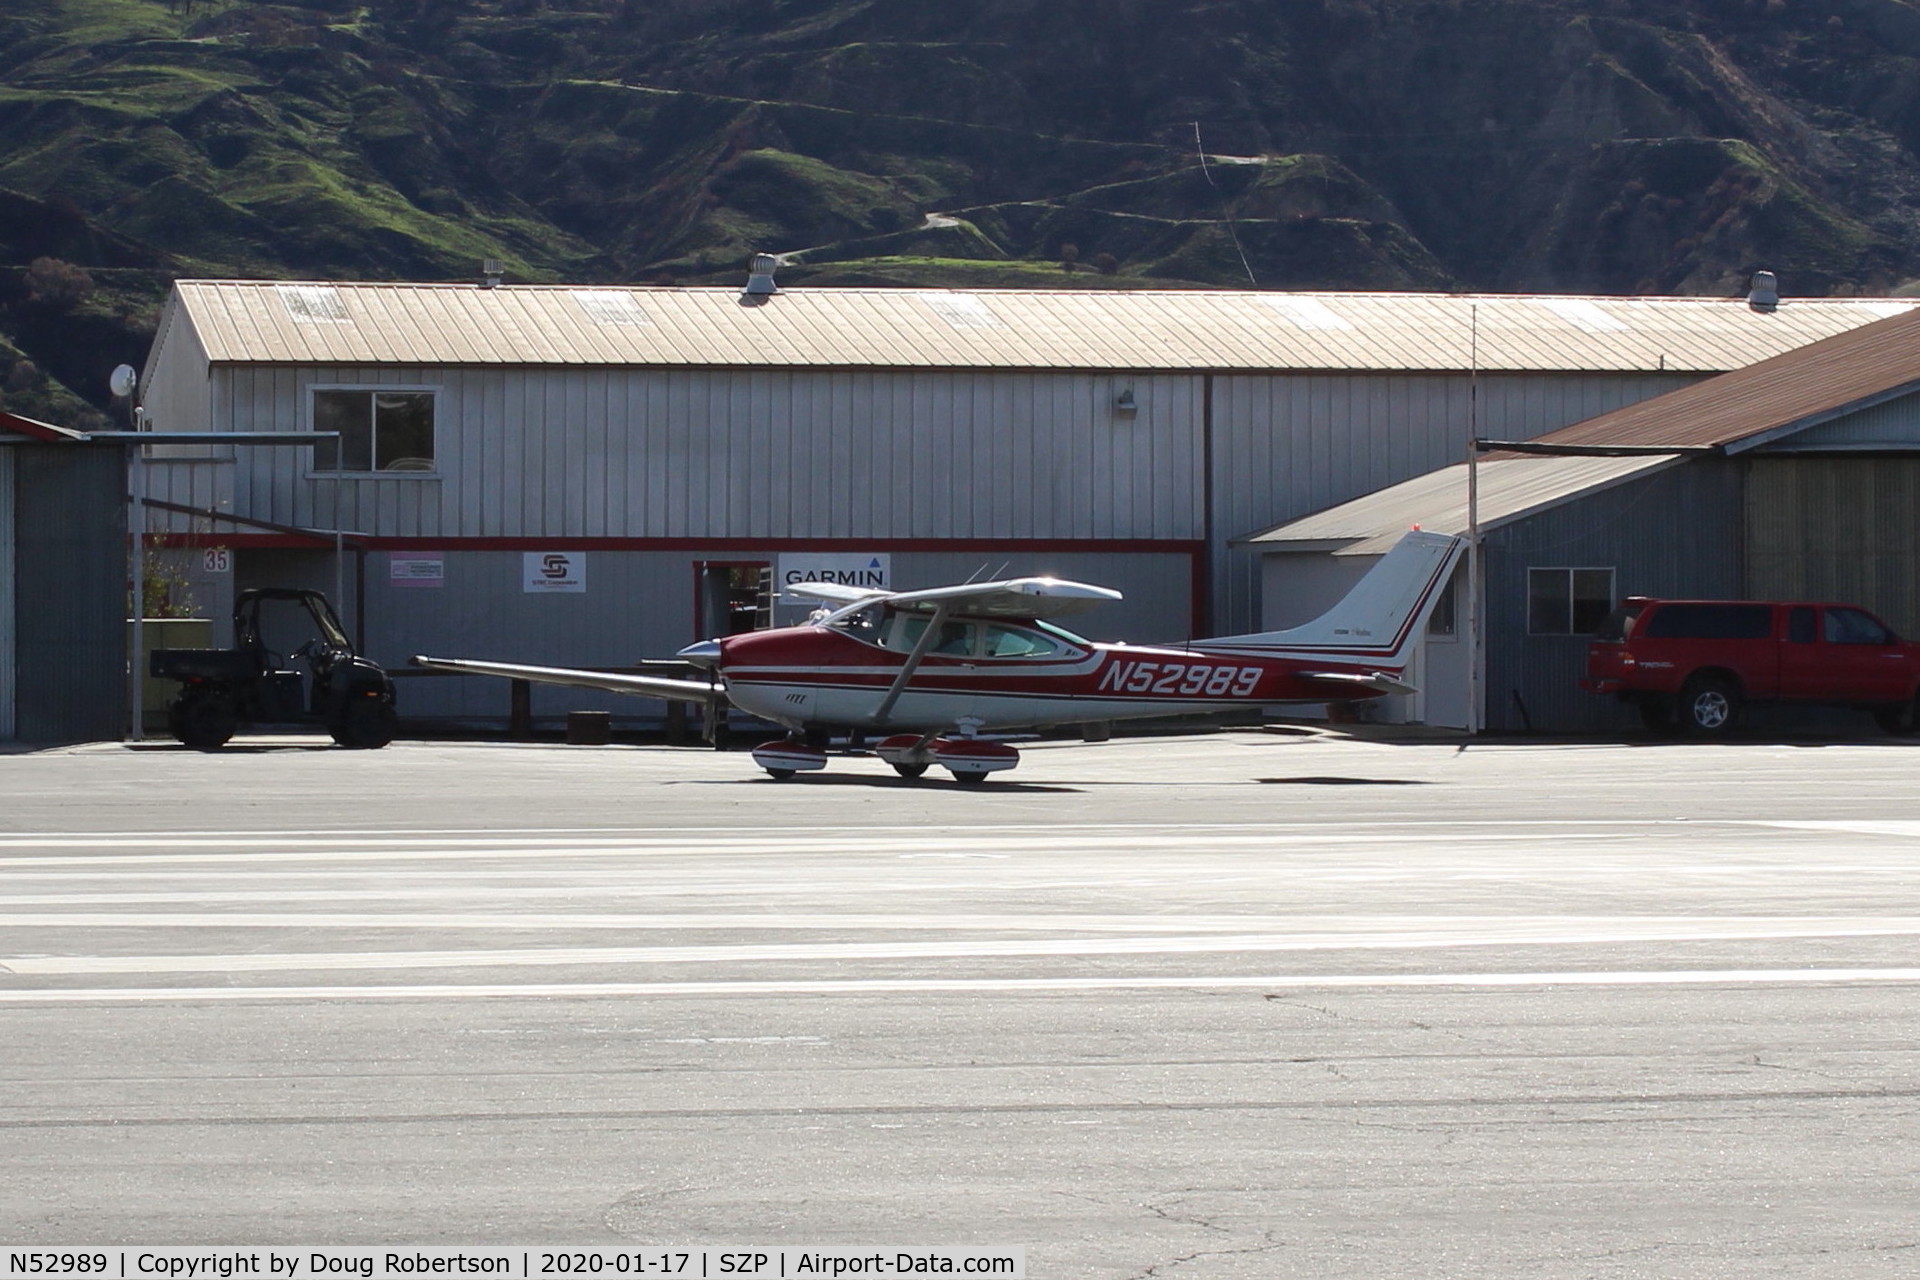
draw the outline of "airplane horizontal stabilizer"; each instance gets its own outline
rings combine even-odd
[[[1347,686],[1355,691],[1364,690],[1370,693],[1393,694],[1412,694],[1418,692],[1418,688],[1387,673],[1378,671],[1366,674],[1341,672],[1299,672],[1298,679],[1328,683],[1338,686]],[[1336,691],[1329,694],[1337,700],[1341,695]]]
[[[728,702],[724,689],[703,682],[616,672],[534,666],[471,660],[437,658],[420,655],[411,659],[414,666],[460,674],[481,675],[584,688],[714,706]]]

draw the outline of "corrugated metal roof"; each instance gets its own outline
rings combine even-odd
[[[78,442],[88,438],[85,433],[30,418],[0,409],[0,431],[15,433],[26,438],[50,442]]]
[[[1227,291],[792,289],[749,305],[733,289],[226,281],[181,281],[177,301],[214,363],[539,365],[1164,370],[1434,371],[1467,369],[1473,359],[1487,372],[1656,371],[1713,373],[1741,367],[1871,323],[1891,309],[1912,310],[1905,300],[1793,300],[1766,314],[1740,300],[1360,293],[1267,293]]]
[[[1467,467],[1462,462],[1240,540],[1275,551],[1289,549],[1285,544],[1319,544],[1341,555],[1384,554],[1409,527],[1459,535],[1468,530]],[[1620,458],[1570,457],[1502,457],[1483,460],[1478,466],[1479,518],[1483,530],[1506,524],[1575,497],[1657,471],[1678,461],[1683,454]]]
[[[1908,311],[1669,393],[1645,400],[1540,437],[1538,442],[1557,445],[1679,447],[1727,446],[1733,453],[1920,385],[1920,312]]]

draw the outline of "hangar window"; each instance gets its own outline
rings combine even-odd
[[[326,472],[395,473],[432,472],[435,468],[435,393],[423,390],[391,390],[383,389],[316,389],[313,393],[312,424],[315,431],[339,432],[338,440],[317,441],[313,451],[313,469]]]
[[[1597,631],[1614,607],[1614,570],[1610,568],[1529,568],[1528,573],[1528,632],[1534,635],[1591,635]]]

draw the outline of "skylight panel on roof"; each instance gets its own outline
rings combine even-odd
[[[1312,331],[1329,331],[1352,330],[1354,326],[1318,299],[1303,297],[1275,296],[1262,296],[1258,300],[1275,310],[1299,328]]]
[[[277,285],[275,289],[291,319],[297,323],[350,323],[350,318],[339,290],[328,286]]]
[[[1575,298],[1538,298],[1534,302],[1585,333],[1625,332],[1632,327],[1608,313],[1591,301]]]
[[[597,323],[611,325],[653,325],[652,319],[631,292],[610,290],[581,290],[572,294],[581,311],[590,319]]]
[[[1914,303],[1900,300],[1885,299],[1883,300],[1854,300],[1853,305],[1879,318],[1883,319],[1906,314],[1913,309]]]
[[[947,323],[960,329],[1003,328],[1004,324],[980,299],[962,294],[929,293],[920,295],[920,299]]]

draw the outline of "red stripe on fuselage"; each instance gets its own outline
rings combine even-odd
[[[1163,701],[1217,703],[1224,706],[1282,702],[1320,702],[1331,698],[1373,696],[1369,690],[1333,691],[1323,683],[1300,678],[1301,659],[1257,654],[1099,645],[1091,653],[1043,659],[982,658],[929,654],[908,684],[909,692],[1138,702],[1144,707]],[[795,686],[882,692],[891,687],[908,656],[864,641],[833,628],[804,626],[724,638],[721,671],[730,684]],[[1369,675],[1378,666],[1343,663],[1337,660],[1308,662],[1313,671],[1348,670]]]

